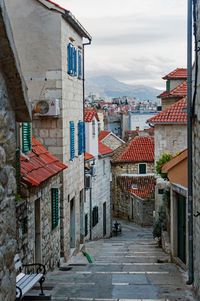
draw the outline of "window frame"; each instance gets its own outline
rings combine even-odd
[[[145,163],[139,163],[138,166],[138,174],[147,174],[147,164]],[[145,172],[140,172],[140,170],[141,166],[145,166]]]

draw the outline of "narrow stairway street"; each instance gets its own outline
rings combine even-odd
[[[195,300],[192,296],[192,287],[185,284],[187,279],[186,274],[179,268],[175,264],[169,263],[169,256],[163,252],[161,248],[158,248],[152,237],[152,228],[144,228],[129,222],[120,221],[122,224],[122,234],[115,236],[110,239],[103,239],[86,243],[86,250],[93,260],[93,264],[89,264],[84,256],[80,253],[72,259],[70,264],[71,270],[65,271],[58,270],[48,273],[45,286],[51,288],[52,300],[76,300],[80,301],[83,300],[87,301],[94,300],[100,301],[111,300],[122,300],[126,299],[131,300],[175,300]],[[70,267],[69,264],[64,267]]]

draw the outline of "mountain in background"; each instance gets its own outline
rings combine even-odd
[[[89,95],[90,93],[99,95],[101,97],[106,97],[104,96],[112,97],[116,97],[127,96],[139,98],[141,100],[147,100],[158,101],[157,97],[162,91],[157,89],[142,85],[129,85],[119,81],[109,76],[94,76],[96,77],[91,77],[87,79],[85,83],[86,91],[86,95]]]

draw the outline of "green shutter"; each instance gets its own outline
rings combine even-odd
[[[146,164],[139,164],[139,174],[146,174]]]
[[[169,93],[170,89],[170,80],[168,79],[166,83],[166,91],[168,91]]]
[[[88,214],[85,214],[85,236],[89,235],[88,234]]]
[[[31,123],[22,123],[22,150],[23,152],[27,152],[31,150]]]
[[[22,219],[21,223],[21,227],[22,235],[26,234],[27,232],[27,218],[23,218],[25,219]]]
[[[59,207],[58,200],[59,202],[58,197],[58,188],[53,188],[51,191],[52,207],[52,230],[56,228],[58,226],[59,216]]]
[[[20,196],[21,192],[21,175],[20,160],[20,149],[17,149],[16,152],[16,167],[15,165],[16,169],[16,178],[17,190],[17,194],[19,194]]]

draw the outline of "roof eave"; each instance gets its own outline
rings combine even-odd
[[[92,37],[91,36],[86,30],[75,17],[75,16],[72,15],[70,11],[65,11],[64,15],[63,13],[63,18],[68,21],[73,28],[83,37],[87,39],[91,42],[92,41]]]
[[[187,124],[187,122],[148,122],[148,121],[146,122],[150,125],[162,125],[177,124]]]

